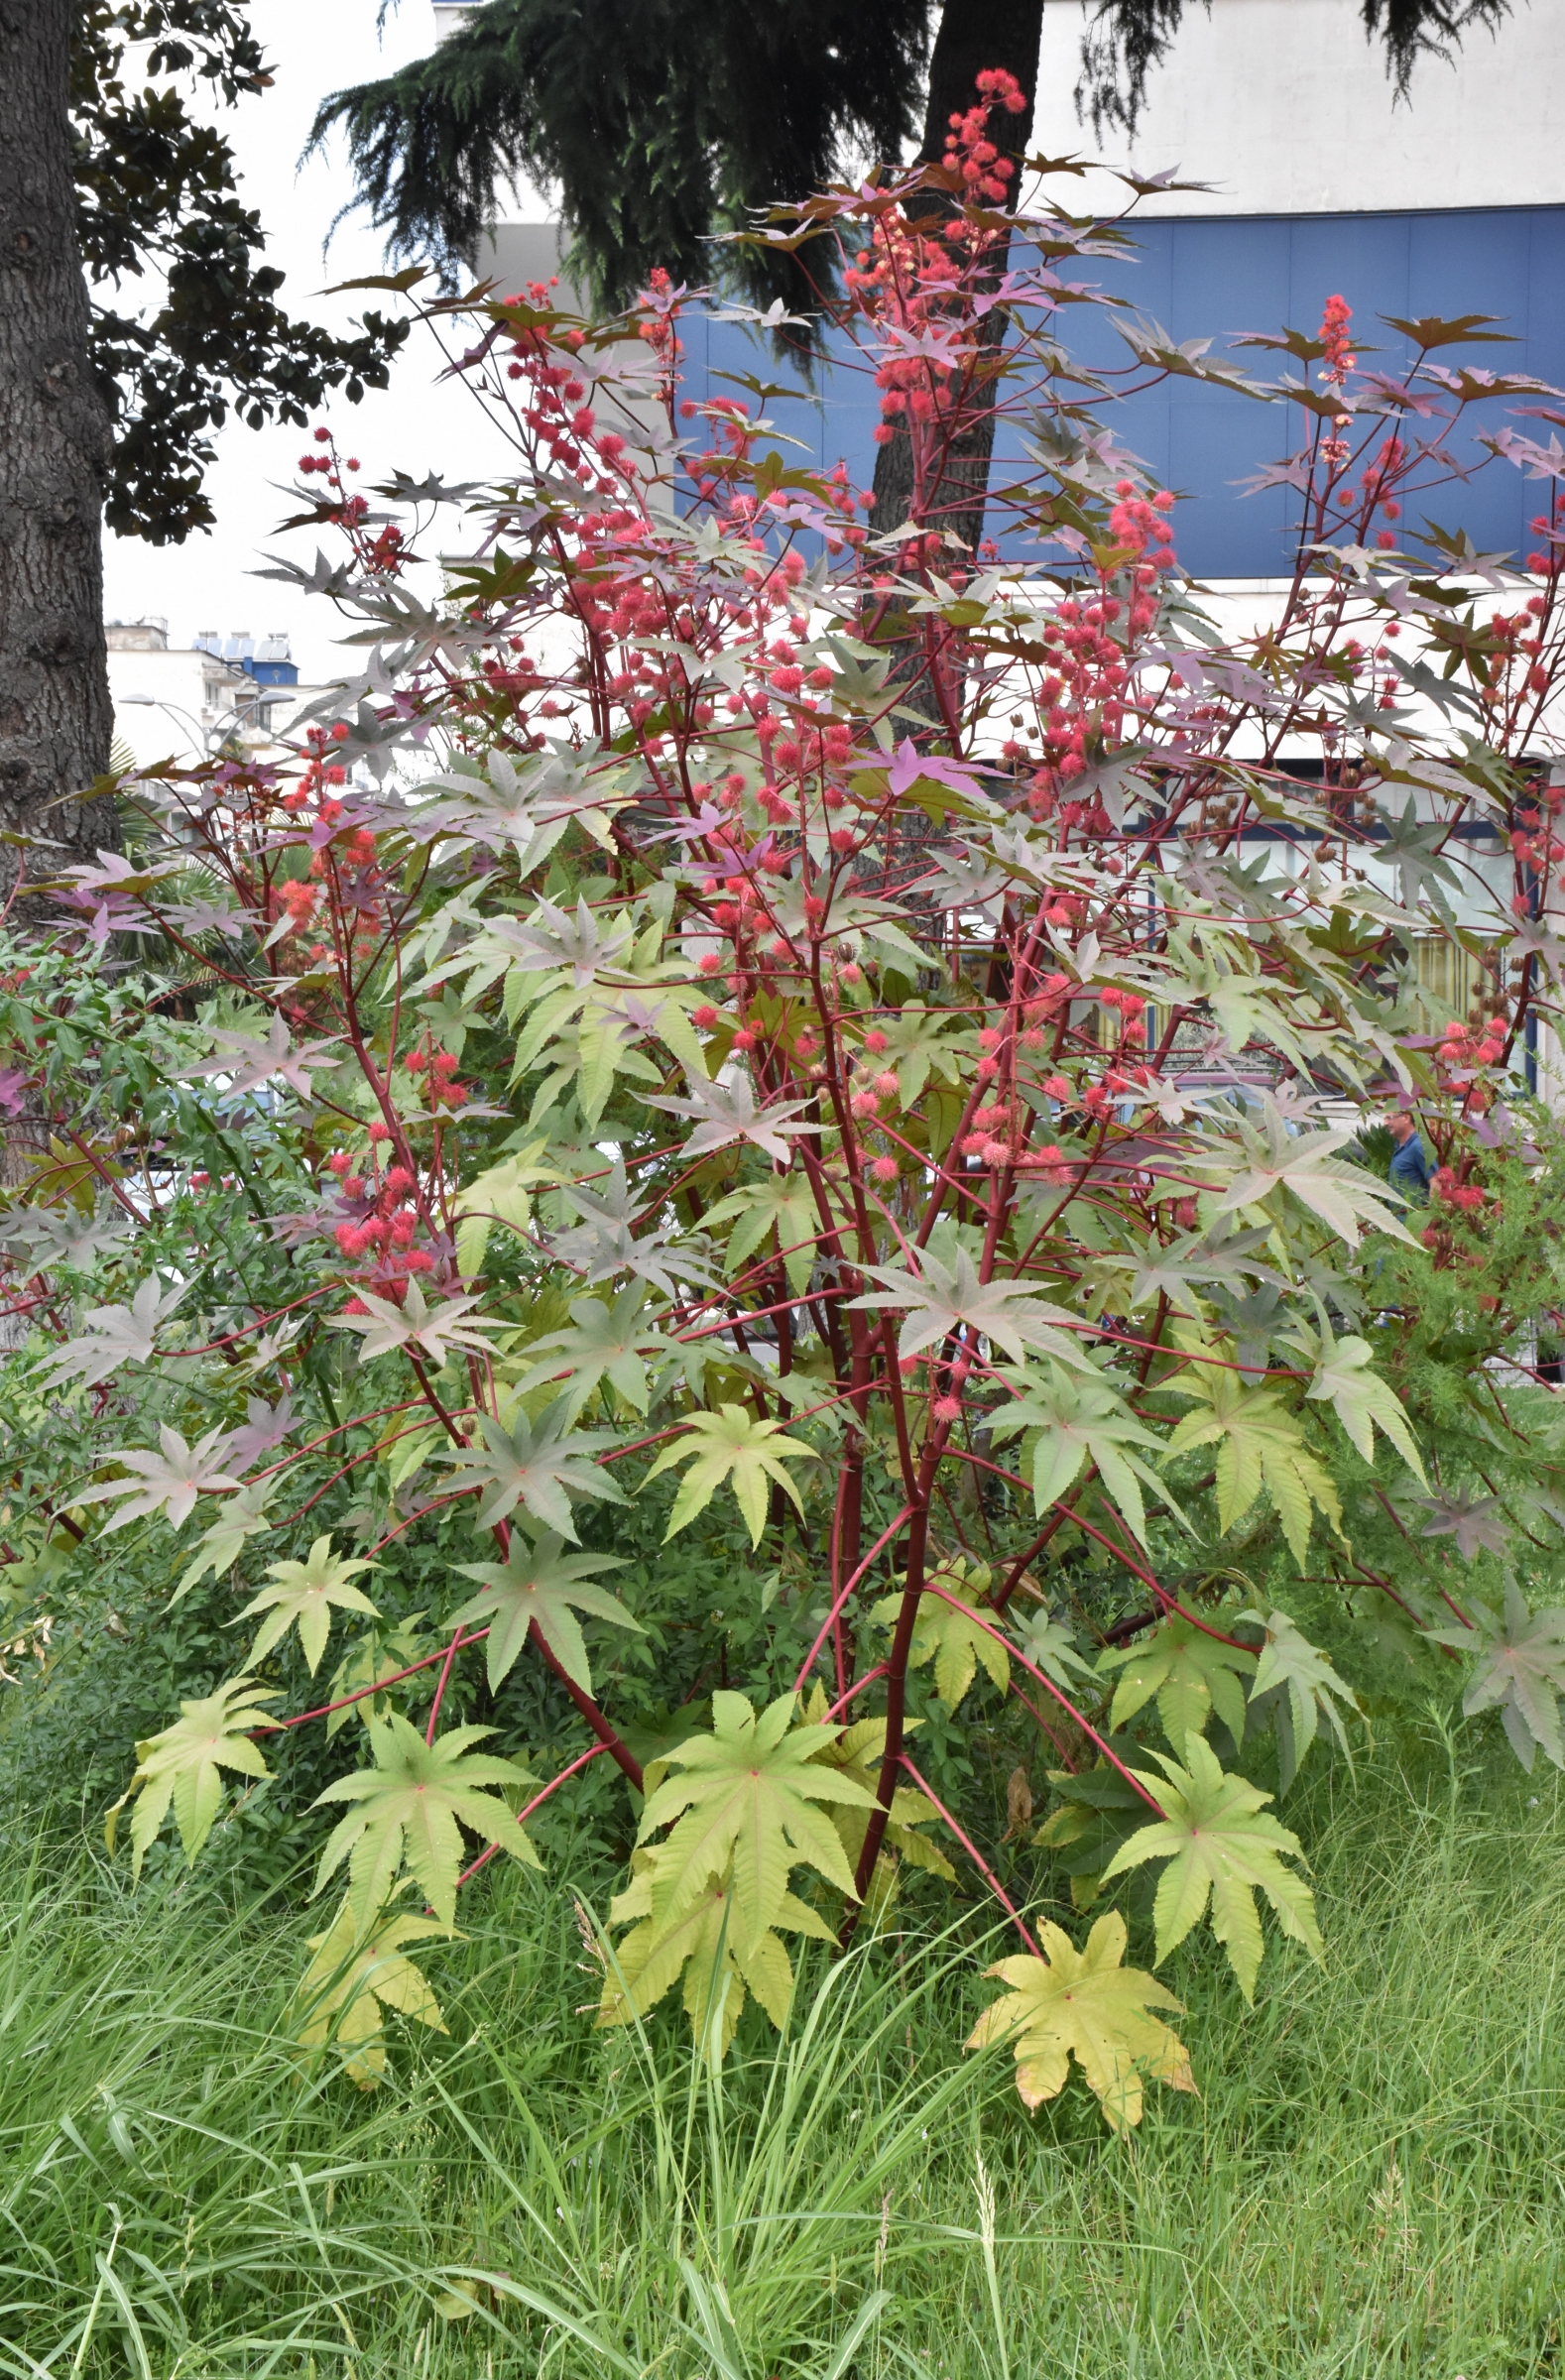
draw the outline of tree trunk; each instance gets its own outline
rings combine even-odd
[[[9,890],[19,863],[31,878],[113,839],[112,804],[73,799],[107,770],[112,727],[102,604],[101,506],[111,429],[88,363],[89,304],[77,242],[68,96],[69,53],[77,0],[0,0],[0,828],[53,837],[70,849],[0,857],[0,884]]]
[[[952,114],[964,114],[977,98],[976,77],[982,71],[999,67],[1014,73],[1025,97],[1026,107],[1016,117],[997,107],[990,112],[988,137],[1019,166],[1026,147],[1036,90],[1044,0],[945,0],[931,58],[921,163],[940,163]],[[952,445],[928,525],[946,530],[975,554],[981,537],[994,433],[992,403]],[[889,534],[907,518],[912,492],[911,448],[905,430],[900,426],[895,437],[877,450],[871,534]],[[1004,336],[1005,317],[998,309],[986,318],[996,338]],[[928,214],[944,214],[945,206],[932,194],[923,204]],[[996,278],[1006,269],[1003,251],[993,260]]]

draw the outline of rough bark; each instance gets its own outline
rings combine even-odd
[[[999,67],[1014,73],[1025,96],[1027,106],[1016,117],[998,108],[989,115],[988,137],[1019,165],[1027,143],[1038,74],[1043,0],[945,0],[931,57],[921,163],[940,162],[951,115],[964,112],[974,103],[978,72]],[[994,434],[993,408],[988,408],[953,444],[931,509],[930,524],[950,532],[975,553],[981,537]],[[902,430],[877,453],[871,533],[888,534],[907,519],[912,493],[911,449],[905,431]],[[1004,334],[1004,316],[997,311],[987,318],[997,339]],[[930,215],[944,213],[942,202],[932,195],[924,202]],[[1006,268],[1003,254],[994,259],[997,275]]]
[[[71,850],[26,854],[29,878],[113,838],[112,805],[71,800],[107,770],[112,726],[103,621],[101,512],[111,430],[88,365],[89,304],[77,240],[67,92],[74,0],[0,0],[0,828],[54,837]],[[0,849],[0,883],[9,891],[19,862],[15,845]]]

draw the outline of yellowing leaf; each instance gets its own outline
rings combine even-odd
[[[405,1956],[406,1945],[434,1936],[449,1938],[448,1929],[410,1913],[381,1912],[364,1934],[358,1928],[346,1897],[328,1929],[307,1942],[313,1956],[296,1992],[296,2039],[302,2048],[316,2048],[332,2040],[343,2054],[345,2074],[364,2091],[378,2086],[388,2070],[382,2008],[389,2008],[441,2033],[448,2030],[432,1990],[418,1966]]]
[[[930,1587],[921,1597],[910,1649],[910,1664],[915,1670],[934,1660],[936,1690],[949,1709],[954,1710],[971,1687],[979,1662],[1002,1693],[1010,1684],[1010,1661],[1005,1645],[995,1637],[998,1615],[963,1598],[962,1590],[986,1594],[990,1575],[982,1569],[970,1574],[960,1558],[948,1568],[932,1574]],[[900,1593],[882,1599],[873,1606],[872,1616],[887,1626],[894,1626],[902,1602]]]
[[[328,1638],[332,1606],[378,1616],[376,1607],[351,1582],[355,1574],[378,1567],[365,1558],[343,1559],[333,1555],[329,1533],[315,1539],[305,1561],[288,1560],[269,1565],[266,1575],[275,1584],[260,1591],[237,1617],[240,1621],[266,1609],[268,1614],[251,1649],[250,1660],[258,1664],[296,1623],[308,1669],[313,1676]]]
[[[1060,1927],[1046,1922],[1038,1930],[1046,1957],[1011,1957],[986,1971],[1010,1984],[1010,1994],[985,2011],[966,2046],[973,2049],[1014,2038],[1018,2091],[1030,2112],[1063,2090],[1073,2053],[1112,2129],[1122,2133],[1140,2123],[1144,2106],[1144,2078],[1150,2077],[1184,2092],[1195,2089],[1183,2042],[1147,2010],[1159,2008],[1182,2014],[1180,2003],[1149,1974],[1122,1965],[1128,1933],[1122,1916],[1113,1912],[1096,1921],[1080,1953]]]
[[[936,1823],[939,1815],[927,1797],[914,1787],[896,1788],[884,1840],[888,1850],[905,1857],[911,1865],[955,1882],[957,1871],[936,1844],[916,1832],[920,1827]],[[818,1761],[856,1779],[875,1798],[884,1754],[887,1726],[885,1718],[868,1718],[851,1725],[815,1754]],[[855,1871],[869,1824],[869,1808],[858,1802],[838,1807],[831,1814],[850,1865]],[[825,1695],[818,1682],[812,1691],[806,1717],[814,1724],[822,1723],[827,1707]],[[904,1722],[904,1734],[912,1734],[921,1723]]]
[[[187,1860],[192,1865],[213,1825],[222,1800],[222,1769],[260,1779],[271,1773],[249,1733],[266,1718],[264,1707],[276,1695],[256,1688],[248,1676],[225,1682],[210,1698],[181,1703],[181,1719],[154,1737],[137,1743],[138,1767],[126,1792],[108,1813],[104,1839],[112,1852],[118,1814],[133,1797],[139,1795],[132,1824],[133,1872],[138,1878],[146,1850],[158,1832],[172,1802]]]
[[[1264,1947],[1255,1893],[1264,1892],[1283,1930],[1317,1958],[1323,1955],[1311,1891],[1300,1878],[1282,1865],[1283,1856],[1303,1860],[1297,1838],[1263,1811],[1271,1798],[1239,1776],[1226,1774],[1201,1736],[1187,1737],[1185,1768],[1166,1755],[1154,1754],[1165,1776],[1142,1776],[1166,1815],[1133,1835],[1104,1869],[1105,1880],[1153,1858],[1169,1861],[1155,1889],[1154,1916],[1159,1964],[1189,1933],[1211,1906],[1213,1930],[1224,1947],[1247,2000],[1252,2000]]]
[[[727,1923],[734,1953],[742,1962],[780,1918],[793,1866],[808,1864],[849,1897],[857,1897],[837,1831],[816,1803],[869,1805],[874,1798],[863,1782],[819,1763],[817,1753],[843,1731],[838,1726],[791,1726],[797,1697],[784,1694],[758,1717],[749,1702],[737,1693],[719,1692],[713,1696],[713,1733],[690,1736],[665,1756],[685,1772],[661,1784],[644,1809],[639,1839],[643,1844],[672,1821],[671,1831],[651,1858],[648,1914],[662,1931],[686,1916],[712,1884],[732,1874],[732,1909]]]
[[[497,1222],[519,1237],[527,1232],[531,1219],[531,1188],[557,1178],[553,1170],[537,1162],[543,1145],[541,1141],[532,1148],[509,1157],[485,1171],[464,1187],[454,1207],[456,1259],[461,1277],[471,1279],[482,1269],[492,1230]]]
[[[1175,1613],[1164,1619],[1144,1642],[1104,1653],[1099,1660],[1100,1671],[1122,1670],[1111,1709],[1110,1726],[1117,1729],[1155,1695],[1161,1724],[1171,1745],[1181,1747],[1189,1733],[1204,1733],[1213,1706],[1237,1742],[1243,1738],[1247,1706],[1241,1680],[1255,1674],[1256,1654],[1209,1635]]]
[[[758,1545],[766,1523],[770,1484],[776,1482],[802,1512],[798,1491],[785,1467],[786,1458],[811,1458],[813,1451],[803,1442],[783,1435],[782,1423],[761,1421],[739,1404],[724,1402],[717,1413],[697,1412],[689,1417],[689,1433],[663,1449],[646,1476],[650,1480],[676,1463],[691,1462],[682,1480],[665,1532],[665,1540],[689,1524],[708,1505],[720,1485],[730,1484],[750,1531],[752,1546]]]
[[[345,1858],[349,1858],[349,1901],[357,1926],[366,1930],[388,1899],[404,1859],[437,1917],[447,1929],[453,1922],[456,1879],[463,1861],[462,1825],[528,1865],[541,1865],[526,1833],[504,1802],[482,1788],[499,1784],[530,1785],[536,1781],[522,1766],[507,1759],[471,1753],[467,1747],[494,1731],[487,1727],[461,1726],[445,1730],[430,1746],[410,1723],[396,1713],[369,1729],[376,1767],[329,1783],[313,1807],[343,1800],[358,1804],[338,1824],[323,1848],[314,1889],[317,1895]]]
[[[793,1983],[791,1964],[776,1928],[833,1941],[831,1930],[816,1912],[787,1892],[781,1897],[771,1927],[754,1940],[734,1938],[732,1869],[709,1879],[698,1894],[675,1916],[660,1922],[651,1915],[651,1862],[613,1906],[613,1924],[640,1919],[619,1945],[604,1983],[597,2019],[600,2028],[626,2024],[654,2007],[683,1973],[683,2002],[697,2042],[716,2064],[727,2054],[745,2004],[748,1987],[781,2031],[785,2020]]]

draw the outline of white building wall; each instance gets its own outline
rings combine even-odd
[[[1470,28],[1450,64],[1425,57],[1415,68],[1408,102],[1397,102],[1381,39],[1367,35],[1359,0],[1189,0],[1166,61],[1149,76],[1146,104],[1133,142],[1106,130],[1102,154],[1148,176],[1176,166],[1182,178],[1213,184],[1210,194],[1178,193],[1146,200],[1138,211],[1157,214],[1278,214],[1535,205],[1565,202],[1565,0],[1517,0],[1495,34]],[[1073,107],[1083,35],[1091,13],[1079,0],[1046,0],[1033,145],[1051,157],[1094,154],[1097,144]],[[1108,178],[1093,177],[1091,206],[1115,203]]]

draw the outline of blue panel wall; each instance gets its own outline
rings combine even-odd
[[[1353,308],[1356,352],[1396,370],[1405,344],[1376,317],[1492,313],[1514,343],[1446,349],[1442,361],[1523,371],[1565,388],[1565,207],[1331,216],[1170,219],[1138,225],[1136,262],[1104,267],[1103,284],[1181,340],[1202,335],[1223,343],[1243,331],[1317,328],[1327,297],[1339,292]],[[1274,576],[1289,568],[1296,498],[1283,489],[1244,498],[1236,484],[1303,441],[1303,414],[1179,380],[1130,400],[1116,414],[1119,432],[1159,478],[1186,497],[1177,514],[1180,559],[1202,577]],[[769,416],[821,463],[845,458],[860,485],[873,472],[875,402],[866,377],[840,368],[822,374],[814,399],[772,402]],[[1507,464],[1491,462],[1474,477],[1431,495],[1425,509],[1445,526],[1460,525],[1486,549],[1524,553],[1541,491]],[[724,372],[789,379],[738,326],[695,317],[686,322],[691,394],[722,393]],[[1075,307],[1065,317],[1075,351],[1090,365],[1124,369],[1128,354],[1097,308]],[[1514,399],[1469,413],[1472,427],[1497,425],[1514,412]],[[1234,357],[1263,378],[1274,367],[1265,351],[1246,350]],[[1485,462],[1469,434],[1456,449],[1465,465]]]

